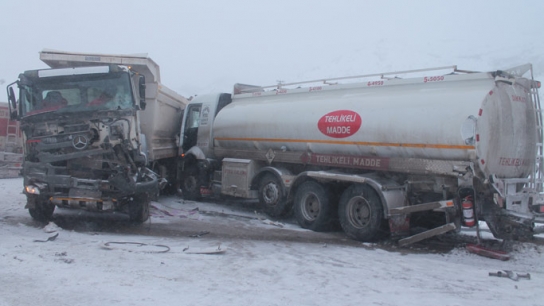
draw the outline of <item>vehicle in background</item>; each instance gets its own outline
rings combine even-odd
[[[0,151],[4,152],[15,153],[22,153],[22,139],[18,121],[10,119],[8,103],[0,102]]]
[[[9,108],[8,103],[0,102],[0,178],[9,178],[18,177],[22,168],[22,139],[19,127],[19,122],[10,119],[9,112]]]

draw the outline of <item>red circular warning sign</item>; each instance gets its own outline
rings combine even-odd
[[[353,111],[349,110],[337,110],[324,115],[318,122],[318,128],[324,135],[335,138],[343,138],[348,137],[356,133],[360,129],[362,122],[362,120],[359,114]]]

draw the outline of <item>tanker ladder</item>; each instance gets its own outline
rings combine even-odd
[[[411,213],[432,210],[437,210],[439,211],[443,209],[448,208],[454,207],[454,203],[453,200],[442,200],[444,201],[439,201],[420,204],[390,209],[389,213],[392,219],[395,219],[396,216],[401,218]],[[453,222],[450,222],[448,215],[445,211],[448,221],[449,222],[444,225],[398,240],[399,246],[406,246],[434,236],[440,235],[453,230],[457,229],[459,225],[457,225]]]
[[[529,64],[529,68],[531,75],[531,83],[530,94],[532,99],[536,117],[536,134],[538,138],[537,144],[536,161],[532,177],[531,187],[535,189],[538,192],[543,193],[543,183],[542,179],[544,167],[543,156],[544,158],[544,149],[543,145],[544,141],[543,124],[543,118],[542,111],[538,89],[540,86],[540,82],[535,82],[534,78],[533,73],[532,65]]]
[[[531,74],[531,85],[530,94],[533,102],[536,118],[536,134],[538,138],[537,147],[536,160],[533,173],[531,176],[532,180],[531,183],[531,187],[535,189],[540,195],[538,203],[533,203],[533,212],[536,214],[535,219],[535,223],[544,223],[544,195],[542,194],[544,191],[543,179],[544,165],[544,126],[542,110],[540,100],[540,96],[538,90],[541,85],[540,81],[534,81],[533,68],[530,64],[529,70]],[[539,234],[544,233],[544,226],[533,227],[533,234]]]
[[[531,83],[530,90],[530,94],[533,104],[533,108],[535,112],[537,141],[536,142],[536,152],[534,168],[532,173],[527,179],[504,179],[502,183],[504,184],[503,190],[505,191],[506,207],[507,211],[512,211],[519,214],[520,213],[528,218],[533,218],[534,223],[544,223],[544,188],[543,184],[544,162],[544,122],[538,89],[540,88],[541,83],[534,80],[533,69],[532,64],[527,64],[512,68],[508,72],[513,75],[520,77],[529,71]],[[544,226],[533,227],[533,234],[544,233]],[[521,184],[526,187],[518,191],[517,186]]]

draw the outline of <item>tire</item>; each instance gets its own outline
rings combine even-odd
[[[368,242],[377,240],[384,237],[387,233],[386,227],[387,223],[384,217],[383,207],[380,199],[376,191],[367,185],[356,184],[347,188],[343,193],[340,199],[339,206],[339,218],[341,226],[344,231],[349,237],[358,241]]]
[[[331,205],[329,189],[324,186],[314,181],[308,181],[304,183],[297,189],[294,200],[294,212],[297,222],[301,227],[315,231],[324,231],[329,230],[332,226],[333,214],[335,211]]]
[[[129,217],[130,221],[136,223],[142,223],[149,219],[150,211],[150,201],[149,197],[146,193],[142,193],[134,196],[132,200],[128,203],[128,207]]]
[[[35,207],[28,209],[29,213],[34,220],[41,222],[48,222],[51,220],[53,213],[55,209],[55,205],[48,200],[44,198],[36,196],[31,196],[27,196],[27,200],[29,204],[29,207]]]
[[[274,218],[278,218],[286,215],[288,211],[288,207],[283,185],[281,181],[277,177],[272,174],[268,173],[263,176],[260,182],[259,187],[259,201],[265,213],[270,216]]]
[[[185,171],[184,176],[181,183],[181,189],[182,197],[187,200],[197,200],[201,198],[200,189],[199,173],[198,169],[196,165],[192,165],[187,167]]]

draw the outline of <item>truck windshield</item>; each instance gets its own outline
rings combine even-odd
[[[134,106],[133,98],[130,83],[130,77],[128,72],[115,72],[106,74],[78,75],[35,78],[26,78],[26,82],[21,82],[20,89],[21,117],[48,112],[79,112],[89,110],[95,110],[106,109],[115,110],[131,108]]]

